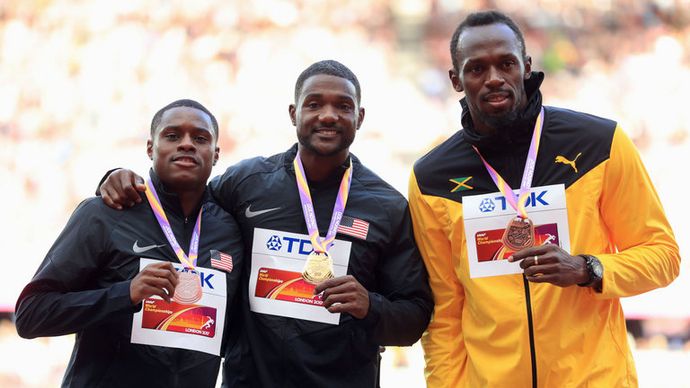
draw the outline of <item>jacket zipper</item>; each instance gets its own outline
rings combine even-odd
[[[536,358],[534,336],[533,322],[530,291],[529,282],[523,274],[523,280],[525,292],[526,302],[526,306],[528,323],[529,335],[530,348],[532,379],[532,387],[537,388],[537,375]]]

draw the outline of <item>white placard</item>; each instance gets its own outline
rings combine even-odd
[[[133,318],[131,342],[140,344],[153,345],[193,350],[220,356],[220,350],[225,322],[225,316],[227,293],[225,273],[221,271],[208,268],[196,267],[202,287],[203,293],[202,299],[193,304],[187,305],[177,303],[172,301],[168,303],[158,296],[153,296],[144,300],[142,308],[139,312],[135,313]],[[140,271],[147,265],[162,261],[145,258],[140,258]],[[180,263],[172,263],[176,270],[180,270],[184,268]]]
[[[259,228],[255,228],[252,249],[249,295],[250,309],[255,312],[333,324],[339,324],[340,313],[329,313],[322,305],[321,297],[313,295],[314,285],[307,283],[301,276],[308,255],[313,249],[307,234],[298,234]],[[334,262],[334,275],[337,277],[346,275],[351,251],[351,242],[336,239],[329,253]]]
[[[508,203],[502,193],[497,192],[487,194],[463,197],[463,214],[470,272],[471,278],[523,273],[518,261],[511,263],[504,259],[510,255],[511,251],[504,247],[501,241],[504,229],[510,220],[516,216],[516,212]],[[532,188],[526,207],[529,217],[535,225],[535,244],[539,245],[549,243],[557,244],[566,251],[570,253],[569,231],[564,184]]]

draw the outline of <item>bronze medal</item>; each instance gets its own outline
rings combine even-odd
[[[534,225],[529,218],[515,217],[508,224],[502,237],[502,243],[508,248],[513,251],[518,251],[525,248],[531,247],[534,245],[535,235]]]
[[[193,304],[201,299],[203,295],[203,292],[198,274],[194,271],[188,270],[179,272],[179,282],[175,290],[173,297],[174,301],[181,304]]]
[[[317,284],[326,280],[334,277],[333,272],[333,261],[327,253],[312,251],[308,256],[302,275],[305,281],[312,284]]]

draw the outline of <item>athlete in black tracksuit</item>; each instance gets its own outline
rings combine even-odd
[[[90,198],[81,203],[52,247],[30,283],[22,291],[16,306],[16,324],[19,334],[25,338],[76,333],[76,341],[63,382],[64,387],[90,387],[111,386],[134,387],[215,387],[221,357],[195,351],[130,343],[133,313],[141,309],[141,303],[133,307],[130,297],[130,282],[139,271],[139,257],[168,261],[177,261],[144,195],[142,203],[124,211],[112,210],[99,198]],[[239,229],[233,218],[215,203],[207,191],[200,205],[203,209],[197,266],[210,268],[210,250],[220,251],[232,256],[235,266],[227,275],[227,309],[232,307],[243,265],[243,253]],[[152,170],[150,174],[178,242],[187,251],[198,211],[193,212],[194,216],[185,218],[176,195],[166,192]],[[235,317],[230,311],[227,316],[224,343],[238,333],[228,329]]]
[[[378,370],[377,358],[379,345],[410,345],[417,341],[428,324],[433,304],[425,270],[414,241],[407,202],[402,195],[364,166],[353,156],[353,179],[344,215],[369,222],[369,230],[365,240],[340,233],[335,238],[352,242],[348,271],[369,291],[370,307],[367,317],[359,321],[348,314],[341,314],[339,326],[252,312],[248,309],[248,284],[254,228],[258,227],[280,232],[307,234],[293,167],[297,145],[285,152],[268,158],[252,158],[233,166],[210,183],[212,193],[221,206],[233,214],[240,225],[245,243],[246,261],[242,287],[243,325],[242,346],[228,347],[223,372],[225,386],[296,387],[374,387]],[[325,236],[345,166],[329,178],[309,185],[321,236]],[[275,209],[261,214],[262,209]]]

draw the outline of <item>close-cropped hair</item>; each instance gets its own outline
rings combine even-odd
[[[211,120],[214,132],[216,139],[218,138],[219,132],[218,123],[214,115],[204,106],[200,103],[194,100],[188,99],[181,99],[172,102],[159,110],[153,117],[150,129],[152,139],[155,134],[156,129],[160,123],[163,115],[168,110],[178,107],[187,107],[197,109],[209,115]]]
[[[507,15],[499,11],[493,10],[470,13],[457,27],[452,36],[450,44],[450,51],[453,68],[456,72],[459,71],[459,65],[457,57],[458,51],[458,42],[461,34],[466,28],[496,24],[503,24],[509,27],[515,34],[521,47],[521,52],[523,59],[527,58],[524,38],[522,32],[514,21]]]
[[[304,82],[312,76],[321,74],[334,76],[346,79],[353,83],[355,87],[357,103],[361,103],[361,90],[359,82],[356,76],[348,67],[337,61],[333,60],[322,60],[311,65],[302,72],[297,79],[294,94],[295,102],[296,104],[301,94]]]

